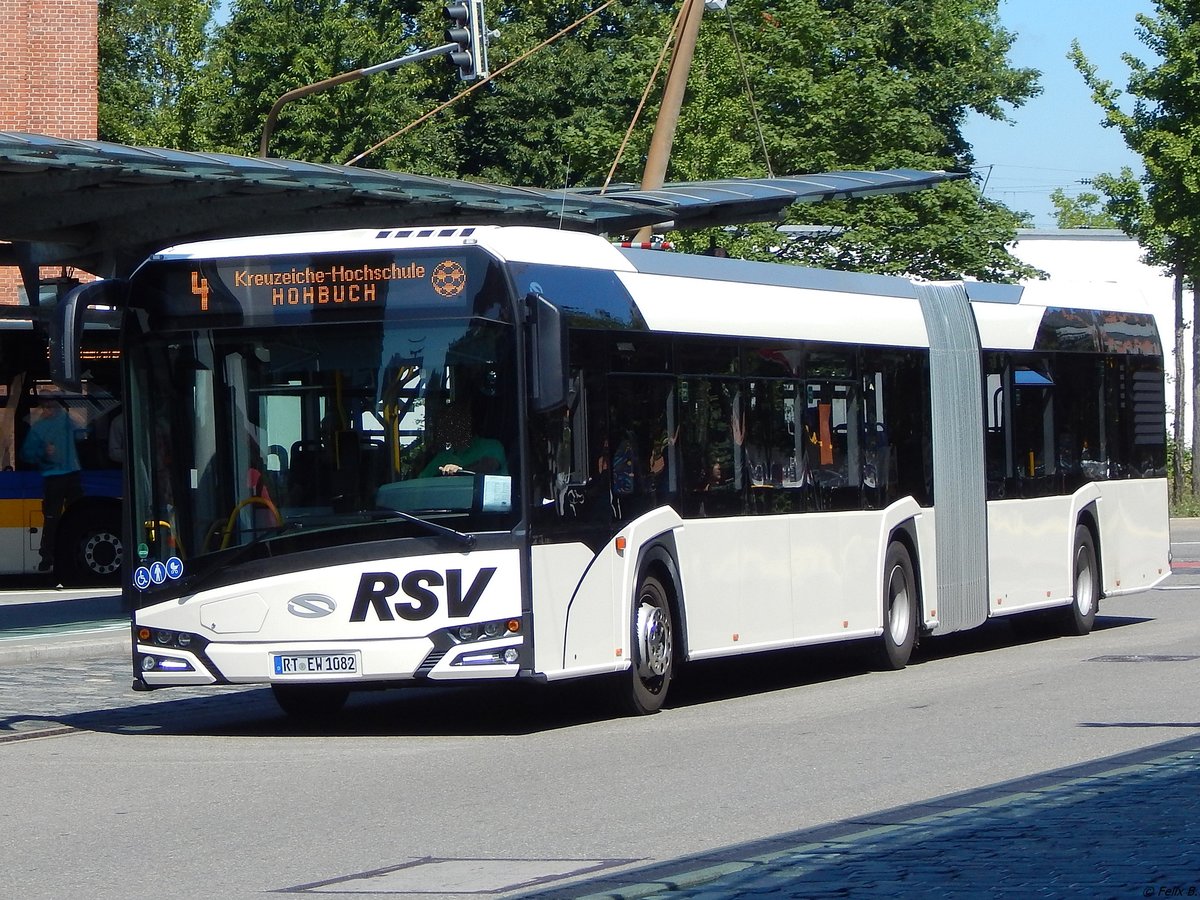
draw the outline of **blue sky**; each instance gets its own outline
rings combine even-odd
[[[1012,65],[1042,70],[1042,94],[1009,114],[1013,124],[998,123],[974,115],[963,131],[987,180],[985,195],[1015,209],[1032,213],[1035,227],[1054,227],[1050,192],[1060,186],[1071,195],[1086,189],[1079,180],[1128,165],[1140,172],[1139,159],[1126,148],[1117,131],[1100,126],[1101,116],[1081,78],[1066,58],[1072,39],[1078,39],[1086,55],[1099,69],[1099,74],[1123,90],[1130,74],[1120,55],[1128,52],[1151,63],[1149,52],[1135,35],[1137,13],[1154,14],[1153,0],[1000,0],[999,10],[1002,26],[1018,35],[1009,56]]]

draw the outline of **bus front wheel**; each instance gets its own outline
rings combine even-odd
[[[1081,524],[1076,527],[1073,558],[1073,599],[1069,605],[1060,611],[1060,624],[1067,635],[1082,636],[1091,632],[1099,605],[1100,579],[1094,542],[1090,529]]]
[[[622,675],[620,696],[625,711],[634,715],[645,715],[659,711],[665,702],[675,667],[675,631],[667,589],[655,575],[647,574],[640,581],[632,611],[631,635],[632,637],[630,670]]]
[[[888,546],[885,558],[882,597],[883,617],[883,633],[880,639],[878,659],[883,668],[897,670],[904,668],[908,662],[916,641],[919,612],[918,595],[911,557],[903,544],[894,540]]]

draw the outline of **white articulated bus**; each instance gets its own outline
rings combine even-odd
[[[354,688],[468,680],[556,680],[609,674],[632,712],[659,710],[680,661],[839,641],[874,641],[883,667],[903,668],[917,639],[978,626],[991,617],[1039,611],[1073,634],[1089,632],[1101,597],[1149,589],[1168,574],[1163,355],[1152,317],[1093,294],[1055,302],[1016,286],[934,283],[615,247],[600,237],[535,228],[458,226],[288,235],[184,245],[158,253],[115,290],[126,313],[123,352],[128,402],[129,582],[137,686],[269,683],[289,713],[334,711]]]

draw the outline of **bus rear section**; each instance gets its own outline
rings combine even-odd
[[[988,512],[989,616],[1037,613],[1054,617],[1068,633],[1084,634],[1092,627],[1101,598],[1136,592],[1157,584],[1170,574],[1163,351],[1152,315],[1126,306],[1129,300],[1116,285],[1059,286],[1038,284],[1007,290],[1020,296],[1020,303],[974,302],[982,347]]]

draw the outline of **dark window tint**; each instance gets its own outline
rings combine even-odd
[[[675,378],[613,375],[608,382],[608,397],[610,405],[608,420],[609,473],[614,514],[620,519],[628,520],[659,506],[675,502],[680,482],[680,465],[677,448],[679,425],[674,408]]]

